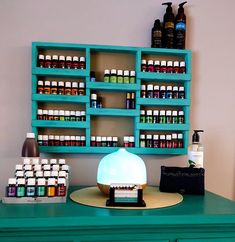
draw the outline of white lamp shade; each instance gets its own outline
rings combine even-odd
[[[140,157],[125,150],[125,148],[120,148],[119,150],[110,154],[105,156],[100,162],[98,167],[97,178],[97,183],[100,184],[109,186],[112,183],[125,183],[138,184],[142,185],[147,183],[147,179],[146,168],[144,161]]]

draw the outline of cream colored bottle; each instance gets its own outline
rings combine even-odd
[[[188,150],[188,158],[189,166],[197,168],[203,168],[204,164],[204,150],[203,146],[200,142],[200,138],[199,133],[201,132],[205,132],[202,130],[194,130],[194,132],[192,138],[192,143],[189,145]]]

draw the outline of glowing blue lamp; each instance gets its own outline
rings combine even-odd
[[[109,192],[109,187],[111,183],[122,183],[137,184],[141,185],[145,187],[147,183],[147,176],[146,167],[144,161],[138,156],[129,152],[125,148],[121,148],[117,151],[103,157],[99,164],[97,174],[97,184],[99,188],[103,193],[108,194]]]

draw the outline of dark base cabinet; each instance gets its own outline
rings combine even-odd
[[[125,210],[84,206],[73,202],[69,198],[66,204],[26,204],[22,205],[0,204],[0,242],[105,242],[115,242],[119,241],[126,242],[208,242],[231,242],[235,241],[235,202],[229,200],[209,192],[204,196],[195,196],[185,195],[182,203],[168,208],[144,210]],[[79,188],[72,187],[71,191]]]

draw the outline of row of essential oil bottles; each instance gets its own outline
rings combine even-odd
[[[63,95],[85,95],[85,83],[83,82],[78,82],[72,81],[74,82],[66,81],[67,82],[62,81],[56,82],[58,81],[46,81],[38,80],[37,85],[37,93],[40,94],[44,94]]]
[[[38,109],[37,112],[37,119],[40,120],[48,120],[65,121],[86,121],[86,115],[85,111],[79,111],[61,110],[50,110]]]
[[[163,61],[155,60],[156,61],[150,60],[146,61],[145,59],[142,59],[141,64],[141,71],[143,72],[147,72],[166,73],[174,73],[179,74],[177,73],[184,74],[186,73],[185,62],[183,61],[169,61],[161,60]]]
[[[107,136],[91,136],[90,141],[90,145],[94,147],[117,147],[118,145],[118,137],[114,136],[115,137],[110,136],[106,137]]]
[[[47,159],[42,159],[40,164],[38,158],[34,158],[32,162],[29,158],[25,158],[23,165],[17,163],[15,170],[15,177],[8,180],[8,185],[6,188],[6,197],[47,197],[62,196],[66,196],[66,181],[68,180],[69,168],[65,163],[65,159],[60,159],[58,164],[56,159],[51,159],[49,165]]]
[[[59,55],[61,56],[55,55],[47,55],[39,54],[38,57],[38,67],[45,68],[50,68],[75,69],[85,69],[86,67],[85,57],[81,56],[82,57],[74,56],[69,56]]]
[[[143,123],[151,123],[168,124],[184,124],[185,120],[184,115],[184,111],[170,110],[141,110],[140,113],[140,122]]]
[[[85,146],[86,144],[86,140],[85,136],[78,136],[60,135],[40,135],[39,133],[38,138],[38,144],[41,146]]]
[[[171,134],[159,134],[161,135],[156,134],[152,135],[153,134],[146,134],[148,135],[142,134],[140,136],[140,147],[143,148],[184,148],[183,135],[182,133],[173,133]]]
[[[136,75],[135,71],[131,70],[132,71],[126,70],[122,70],[110,69],[112,70],[107,69],[105,70],[104,71],[104,82],[117,83],[133,84],[136,83]]]
[[[144,98],[152,98],[171,99],[185,99],[185,91],[184,86],[170,86],[172,85],[164,86],[162,84],[162,86],[150,84],[146,85],[141,85],[141,97]]]

